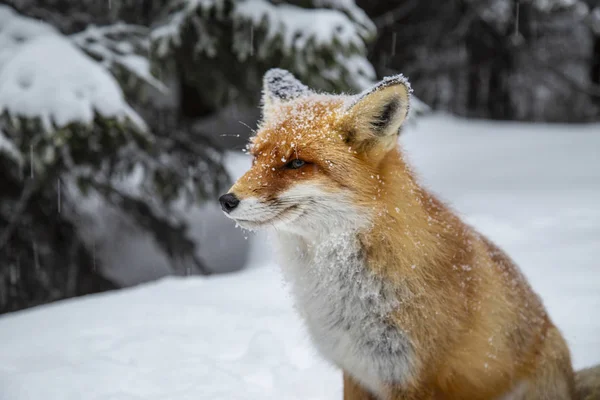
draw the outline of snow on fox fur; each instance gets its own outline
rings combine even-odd
[[[510,258],[492,243],[460,220],[450,209],[419,185],[396,141],[409,108],[411,88],[403,75],[388,78],[358,96],[343,96],[314,93],[285,70],[273,69],[264,76],[263,119],[249,149],[254,158],[252,167],[220,200],[225,214],[247,229],[272,228],[278,239],[284,274],[291,284],[297,306],[320,353],[344,372],[344,399],[574,399],[574,377],[567,345],[538,298]]]

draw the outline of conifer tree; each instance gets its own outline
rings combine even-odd
[[[375,78],[373,69],[366,58],[366,43],[375,35],[374,25],[352,0],[315,0],[284,3],[261,0],[109,0],[102,2],[90,0],[16,0],[0,7],[0,313],[64,298],[114,288],[115,284],[103,276],[94,240],[84,233],[92,229],[80,207],[94,201],[108,205],[137,228],[149,232],[171,261],[173,274],[208,274],[196,250],[203,245],[190,239],[181,203],[196,204],[214,198],[229,183],[223,163],[223,150],[215,145],[214,132],[201,132],[195,125],[195,118],[211,115],[232,102],[257,102],[262,74],[272,66],[288,68],[314,88],[342,91],[361,89]]]

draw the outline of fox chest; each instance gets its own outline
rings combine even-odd
[[[354,238],[341,236],[321,242],[315,246],[296,246],[284,253],[284,272],[293,289],[297,309],[304,319],[314,344],[324,357],[347,372],[366,387],[377,394],[385,384],[400,384],[410,376],[412,350],[409,339],[401,329],[390,321],[389,316],[399,305],[397,293],[390,284],[369,272],[362,247]]]

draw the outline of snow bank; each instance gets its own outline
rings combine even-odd
[[[0,319],[0,399],[15,400],[34,399],[57,400],[84,399],[95,400],[174,400],[323,399],[340,392],[341,380],[330,367],[319,361],[309,346],[299,321],[291,310],[291,304],[277,276],[275,264],[229,277],[178,279],[172,278],[117,293],[95,296],[24,312]]]
[[[0,317],[0,399],[15,400],[43,399],[48,400],[127,400],[332,399],[341,397],[341,375],[315,355],[270,254],[268,240],[262,235],[254,237],[250,268],[241,273],[210,278],[166,279],[119,292],[83,297]],[[554,321],[565,334],[577,368],[600,363],[600,266],[600,168],[600,126],[534,125],[464,121],[444,116],[422,117],[406,130],[401,141],[426,185],[442,195],[470,222],[505,249],[518,262],[536,291],[541,295]],[[237,158],[235,165],[240,171],[248,165]]]

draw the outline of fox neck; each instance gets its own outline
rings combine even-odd
[[[453,223],[450,212],[418,185],[398,153],[389,155],[378,170],[377,186],[370,185],[360,190],[362,201],[356,202],[365,224],[340,224],[337,229],[331,227],[314,236],[289,232],[279,232],[282,271],[294,295],[296,308],[303,317],[314,343],[324,357],[340,367],[373,392],[383,397],[382,388],[386,382],[402,383],[411,380],[418,362],[412,335],[400,326],[391,329],[388,322],[404,304],[410,304],[412,299],[426,295],[427,286],[423,282],[431,281],[431,277],[440,261],[452,254],[460,226]]]
[[[466,237],[470,235],[470,229],[459,221],[457,217],[441,202],[419,185],[409,166],[404,162],[399,147],[386,155],[380,164],[379,172],[381,179],[377,199],[373,201],[371,227],[359,233],[360,239],[369,255],[368,266],[376,274],[403,278],[407,276],[415,278],[422,274],[426,276],[434,266],[438,265],[459,249],[461,253],[469,253]]]
[[[346,247],[348,242],[362,247],[361,251],[365,253],[367,267],[373,269],[373,272],[406,273],[410,274],[412,269],[425,262],[424,258],[435,259],[437,247],[443,249],[448,242],[456,242],[453,231],[449,233],[448,227],[455,223],[453,215],[435,198],[420,187],[407,164],[403,161],[399,148],[387,153],[374,173],[375,178],[356,190],[351,201],[341,202],[346,205],[338,210],[333,208],[318,219],[308,222],[306,226],[298,223],[277,232],[284,257],[298,257],[296,249],[302,249],[300,256],[304,257],[310,253],[326,247]]]

